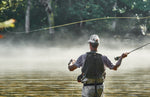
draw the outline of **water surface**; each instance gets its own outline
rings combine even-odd
[[[0,97],[81,97],[82,84],[77,82],[76,78],[80,73],[80,69],[73,72],[69,72],[67,68],[67,64],[70,58],[77,58],[81,54],[89,49],[83,47],[74,48],[69,50],[60,48],[46,48],[42,49],[36,48],[18,48],[16,49],[14,48],[10,50],[1,48],[0,55]],[[104,95],[106,97],[150,97],[150,62],[149,57],[150,57],[148,49],[143,51],[142,50],[137,53],[133,53],[124,60],[118,71],[114,71],[107,69],[107,76],[105,80],[105,84]],[[114,55],[119,55],[123,51],[118,51],[107,49],[103,50],[102,48],[102,52],[106,54],[112,60],[113,60]],[[111,62],[115,63],[115,61]]]

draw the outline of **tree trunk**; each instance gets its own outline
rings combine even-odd
[[[112,23],[112,30],[115,31],[116,29],[116,27],[117,19],[114,19]],[[114,18],[115,17],[116,17],[117,4],[117,0],[114,4],[113,9],[115,12]],[[116,34],[115,32],[114,34]]]
[[[47,12],[48,22],[49,23],[49,27],[52,27],[54,22],[52,21],[54,21],[53,18],[53,14],[51,12],[51,14]],[[49,31],[50,34],[53,34],[54,33],[54,29],[52,28],[50,28]]]
[[[26,13],[25,18],[25,32],[28,33],[29,33],[30,29],[30,10],[31,4],[31,0],[28,0],[27,5]]]
[[[115,21],[114,25],[115,27],[115,35],[121,35],[122,33],[121,26],[122,28],[122,19],[116,18]],[[116,12],[115,15],[115,17],[122,17],[122,14],[120,12]],[[116,0],[115,4],[116,8],[120,3],[119,0]]]
[[[52,9],[51,4],[52,4],[52,0],[48,0],[47,3],[46,11],[48,19],[49,27],[55,26],[54,25],[54,18]],[[50,30],[49,28],[49,33],[52,34],[54,33],[54,29],[52,27]]]

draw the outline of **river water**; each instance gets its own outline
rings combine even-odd
[[[68,71],[67,66],[68,61],[72,57],[76,59],[79,55],[86,51],[87,49],[83,50],[83,47],[75,48],[69,50],[60,48],[46,48],[40,49],[28,48],[26,49],[14,48],[10,51],[5,49],[1,49],[0,54],[1,52],[0,59],[0,97],[81,97],[82,84],[77,82],[76,78],[80,73],[80,69],[78,69],[73,72]],[[136,53],[129,56],[124,60],[123,60],[122,64],[118,70],[119,71],[113,71],[106,68],[107,75],[105,81],[104,97],[150,97],[150,60],[149,49],[145,50],[141,50]],[[109,56],[111,60],[113,60],[114,55],[120,54],[123,50],[119,52],[114,50],[113,57],[110,50],[104,50],[103,52]],[[76,52],[79,50],[78,54]],[[111,62],[115,63],[115,61]]]

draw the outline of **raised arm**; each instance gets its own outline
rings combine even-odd
[[[121,64],[123,58],[127,57],[128,53],[123,53],[115,65],[111,63],[111,61],[105,56],[103,56],[103,62],[105,66],[113,70],[117,70],[117,69]]]
[[[86,58],[86,54],[84,54],[80,56],[76,61],[74,60],[73,60],[69,62],[71,64],[68,64],[68,68],[70,71],[74,71],[75,69],[79,68],[83,65]]]

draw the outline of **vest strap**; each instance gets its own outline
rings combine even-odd
[[[82,84],[85,86],[91,86],[98,85],[102,85],[104,83],[95,83],[97,84],[93,83],[89,83],[91,84]]]

